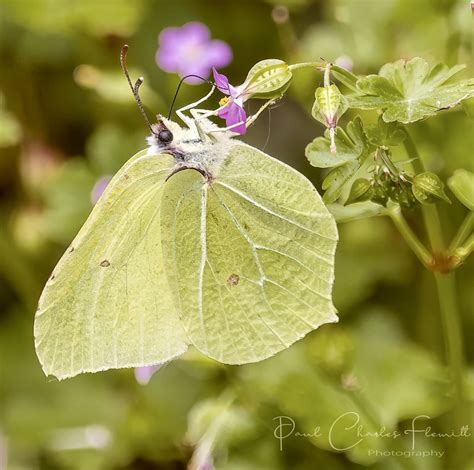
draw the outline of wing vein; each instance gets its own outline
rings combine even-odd
[[[200,259],[198,283],[198,312],[200,321],[204,336],[206,339],[206,332],[203,314],[203,294],[204,272],[207,259],[207,198],[208,184],[202,185],[201,198],[200,230],[201,255]]]
[[[335,241],[335,239],[319,233],[283,215],[276,212],[255,200],[250,197],[238,189],[221,181],[217,180],[216,183],[233,192],[250,203],[254,205],[263,211],[288,223],[296,226],[304,230],[314,234],[322,238],[330,240]]]

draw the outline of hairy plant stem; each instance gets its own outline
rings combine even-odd
[[[462,375],[463,363],[463,344],[458,307],[456,297],[455,273],[451,271],[444,273],[436,269],[436,258],[448,256],[444,242],[441,223],[436,205],[422,205],[422,211],[425,225],[432,252],[433,262],[430,268],[433,272],[437,291],[444,337],[446,359],[448,363],[454,388],[454,423],[456,432],[464,423],[465,413]],[[407,153],[412,162],[414,170],[418,173],[426,171],[417,149],[410,135],[406,132],[404,144]]]

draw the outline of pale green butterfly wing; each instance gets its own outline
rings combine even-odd
[[[170,155],[148,155],[145,150],[129,160],[113,179],[82,228],[57,265],[41,296],[35,322],[36,351],[46,374],[52,374],[61,379],[83,372],[93,372],[111,368],[141,366],[169,360],[183,353],[187,348],[187,342],[177,313],[164,269],[161,235],[161,200],[166,178],[175,162]]]
[[[280,351],[323,323],[338,321],[331,297],[334,274],[334,256],[337,239],[336,224],[315,189],[305,177],[290,167],[245,144],[236,144],[231,149],[214,180],[208,185],[196,171],[186,170],[174,176],[164,190],[163,211],[174,216],[162,219],[166,269],[176,296],[184,327],[192,343],[203,353],[224,363],[238,364],[261,360]]]

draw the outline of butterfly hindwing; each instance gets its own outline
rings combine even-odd
[[[163,211],[168,215],[162,219],[166,269],[176,296],[184,327],[191,342],[205,354],[222,362],[237,364],[257,361],[277,353],[323,323],[337,321],[331,297],[334,274],[334,255],[337,238],[336,225],[315,189],[305,177],[286,165],[245,144],[236,144],[231,148],[215,178],[207,183],[197,171],[187,170],[172,177],[164,191]]]

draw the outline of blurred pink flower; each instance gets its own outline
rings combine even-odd
[[[157,371],[166,363],[158,363],[158,364],[147,366],[142,367],[138,367],[134,369],[136,381],[141,385],[147,385],[156,371]]]
[[[164,29],[159,36],[159,47],[156,54],[156,61],[159,67],[167,72],[177,73],[182,77],[192,74],[200,76],[204,78],[208,78],[212,67],[224,67],[232,61],[233,54],[229,45],[223,41],[219,40],[211,40],[210,36],[210,32],[207,26],[199,22],[191,22],[179,27],[169,27]],[[190,78],[186,80],[189,83],[199,83],[198,79]]]
[[[94,204],[95,205],[111,180],[113,176],[107,175],[105,175],[98,179],[95,184],[91,192],[90,198],[93,205]]]

